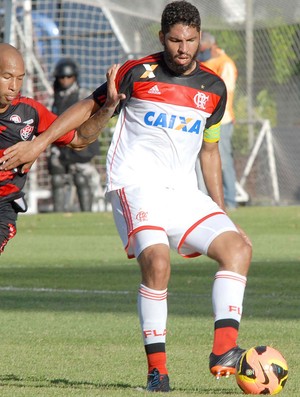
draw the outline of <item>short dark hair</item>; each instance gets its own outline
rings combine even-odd
[[[190,3],[186,1],[174,1],[168,4],[167,4],[162,14],[161,21],[161,30],[164,35],[169,32],[172,26],[178,23],[189,26],[195,27],[199,32],[201,29],[201,20],[200,15],[198,10],[195,6]]]

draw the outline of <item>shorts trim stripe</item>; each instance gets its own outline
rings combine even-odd
[[[178,245],[178,252],[180,253],[182,246],[184,243],[188,235],[199,225],[206,220],[213,216],[218,215],[224,215],[226,214],[222,211],[218,211],[210,214],[204,217],[199,220],[186,231],[182,237]],[[194,252],[196,253],[192,254],[191,253],[188,257],[194,256],[193,257],[201,255],[201,253]],[[187,256],[186,254],[185,256]]]
[[[131,213],[126,196],[125,189],[123,188],[117,191],[118,197],[119,195],[120,202],[123,212],[127,227],[127,231],[128,235],[132,233],[133,228],[133,224],[132,220]]]
[[[161,227],[157,226],[145,225],[134,229],[133,231],[132,229],[128,236],[131,237],[137,233],[141,231],[148,230],[155,230],[164,231],[165,233],[165,229]]]

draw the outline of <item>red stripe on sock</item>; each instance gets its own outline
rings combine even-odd
[[[162,374],[168,374],[168,372],[166,366],[166,353],[164,352],[159,352],[157,353],[148,354],[147,356],[148,364],[148,373],[149,373],[155,368],[157,368],[161,375]]]
[[[225,327],[223,328],[219,328],[215,330],[214,335],[214,339],[212,352],[217,355],[220,355],[237,346],[237,344],[238,330],[234,328],[230,327]]]
[[[140,287],[139,290],[140,295],[145,298],[147,299],[156,300],[158,301],[167,299],[167,290],[163,291],[164,292],[154,291],[150,291],[144,288]]]
[[[240,282],[245,285],[246,285],[246,281],[245,277],[239,276],[238,274],[232,275],[224,274],[220,274],[220,272],[215,275],[215,280],[220,279],[226,279]]]

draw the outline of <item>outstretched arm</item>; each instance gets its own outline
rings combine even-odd
[[[77,128],[74,138],[70,144],[71,147],[79,150],[85,147],[90,143],[95,141],[110,118],[113,115],[114,111],[120,100],[125,98],[125,95],[117,93],[115,86],[115,80],[116,74],[120,65],[114,65],[107,71],[107,98],[104,106],[100,108],[91,96],[75,104],[69,108],[53,122],[47,130],[32,141],[24,142],[20,142],[13,146],[5,150],[4,154],[0,159],[0,170],[8,170],[22,165],[22,171],[25,172],[43,151],[52,143],[69,131]]]
[[[22,165],[22,173],[28,170],[32,164],[47,147],[49,145],[68,132],[80,125],[84,121],[90,117],[93,112],[95,104],[94,100],[91,98],[87,98],[75,104],[69,108],[51,124],[47,130],[39,135],[31,141],[20,142],[10,147],[4,151],[4,155],[0,159],[0,170],[9,170]]]
[[[119,65],[113,65],[108,71],[106,75],[107,77],[107,96],[105,104],[101,108],[82,124],[78,127],[74,138],[69,146],[76,150],[80,150],[97,139],[101,132],[108,122],[113,115],[116,107],[119,104],[120,100],[125,99],[125,94],[118,94],[115,85],[115,80],[116,74],[119,68]]]

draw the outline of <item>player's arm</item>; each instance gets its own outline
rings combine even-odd
[[[204,131],[204,139],[199,155],[200,162],[204,181],[209,195],[219,206],[222,209],[226,212],[224,198],[222,174],[222,167],[220,154],[219,150],[218,143],[220,136],[220,123],[217,123]],[[240,226],[236,224],[237,229],[245,241],[248,245],[253,246],[248,236]]]
[[[112,115],[120,99],[125,97],[121,94],[119,95],[116,90],[114,81],[119,65],[113,65],[107,73],[107,92],[106,101],[99,112],[99,106],[92,96],[82,100],[69,108],[53,122],[47,130],[32,141],[28,142],[21,142],[5,150],[4,154],[0,159],[0,170],[9,170],[23,164],[22,171],[28,169],[30,164],[51,144],[70,131],[74,129],[79,129],[75,133],[70,146],[74,148],[80,149],[97,139],[102,129]],[[90,119],[93,114],[97,117],[92,118],[90,123],[85,124],[86,121]]]
[[[219,116],[216,112],[213,116],[219,120],[215,123],[211,120],[212,124],[207,126],[204,130],[203,141],[199,156],[200,163],[204,181],[209,195],[225,212],[224,194],[223,192],[222,169],[221,160],[218,143],[220,139],[221,125],[220,119],[224,113],[222,111]]]
[[[38,135],[34,140],[21,142],[14,145],[4,151],[4,155],[0,159],[0,170],[9,170],[22,165],[22,171],[24,172],[30,168],[30,166],[47,147],[47,146],[56,141],[65,134],[78,126],[92,115],[93,112],[97,111],[98,107],[92,98],[87,98],[77,103],[66,110],[62,115],[55,119],[45,132]]]
[[[225,211],[224,195],[223,191],[222,174],[221,160],[219,151],[218,142],[208,142],[204,141],[200,152],[199,156],[203,177],[209,196]]]
[[[119,68],[119,65],[114,65],[107,71],[107,93],[106,100],[103,106],[99,109],[89,118],[77,128],[75,136],[69,146],[76,150],[80,150],[96,140],[110,119],[114,114],[116,108],[120,101],[121,100],[125,99],[125,95],[118,93],[116,88],[115,81],[116,74]]]
[[[222,209],[226,212],[225,207],[223,189],[221,160],[217,141],[212,143],[204,141],[199,155],[203,176],[204,181],[209,195],[219,206]],[[242,228],[237,224],[235,224],[239,232],[245,241],[248,245],[252,246],[251,240]]]

